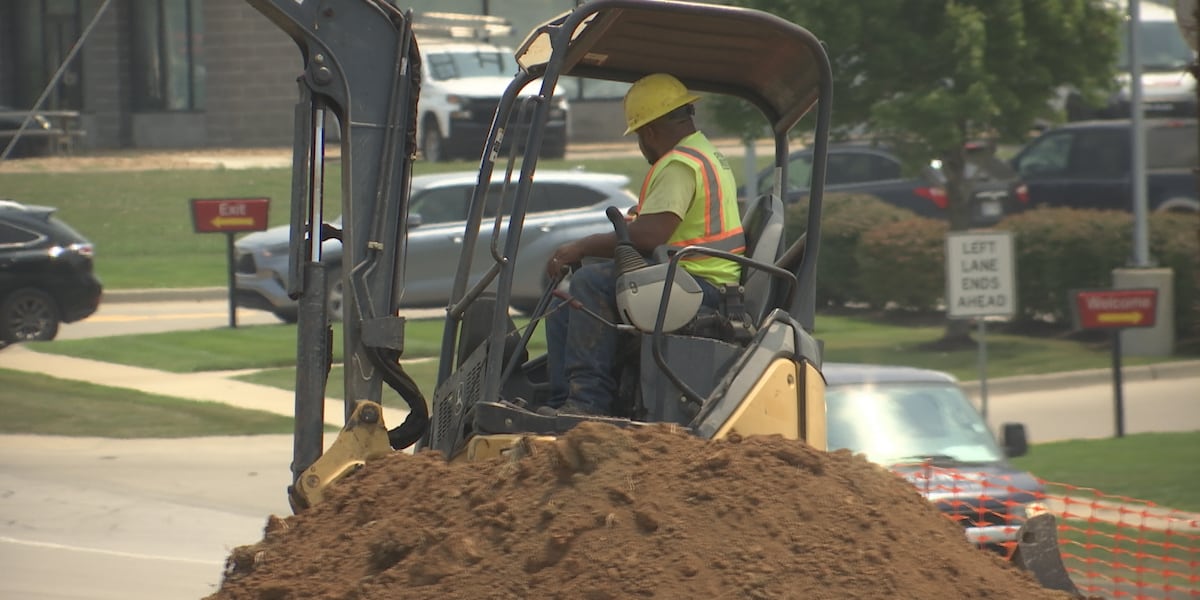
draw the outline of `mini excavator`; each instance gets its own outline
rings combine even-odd
[[[417,153],[416,120],[422,62],[412,16],[385,0],[246,0],[297,42],[303,58],[295,120],[289,292],[299,303],[294,455],[289,499],[296,512],[321,502],[328,487],[369,461],[409,447],[440,452],[449,460],[477,460],[515,452],[529,437],[552,439],[587,419],[629,428],[669,422],[705,439],[774,434],[826,449],[822,345],[813,337],[817,262],[832,97],[831,63],[819,39],[801,26],[753,9],[666,0],[591,0],[534,28],[515,52],[520,69],[498,101],[482,153],[445,320],[436,386],[428,400],[402,366],[405,321],[398,307],[404,288],[406,256],[409,185]],[[637,290],[636,296],[618,297],[624,320],[609,325],[623,332],[619,408],[615,416],[543,415],[529,409],[548,395],[545,355],[531,357],[528,348],[533,328],[550,305],[553,281],[521,332],[508,313],[515,263],[544,131],[560,78],[572,77],[631,83],[650,73],[671,73],[694,92],[736,96],[759,110],[774,139],[774,192],[750,200],[743,211],[746,251],[740,255],[697,246],[643,258],[632,246],[618,245],[619,290]],[[331,237],[342,240],[343,330],[345,425],[328,450],[323,450],[324,392],[331,366],[332,327],[325,297],[330,288],[320,242]],[[785,240],[781,187],[787,176],[791,132],[809,111],[815,111],[811,185],[805,233]],[[724,257],[742,264],[741,297],[718,312],[698,309],[678,261],[695,254]],[[1059,557],[1054,517],[1045,514],[1026,523],[1014,559],[1047,587],[1074,590]],[[341,230],[324,219],[324,123],[328,111],[341,123]],[[404,422],[389,430],[384,423],[380,396],[385,382],[409,406]],[[490,244],[490,263],[472,265],[478,244]],[[614,208],[609,215],[620,240],[625,220]],[[487,224],[485,206],[502,206]]]

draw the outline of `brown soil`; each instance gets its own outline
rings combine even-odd
[[[897,476],[845,451],[822,453],[800,443],[770,436],[709,442],[662,424],[630,431],[599,424],[583,424],[556,442],[528,442],[512,457],[474,463],[446,463],[437,453],[397,454],[372,463],[340,484],[324,503],[300,515],[269,519],[263,541],[232,551],[222,587],[210,600],[469,598],[490,599],[562,598],[599,600],[623,598],[994,599],[1069,599],[1067,594],[1045,590],[997,556],[970,546],[961,530]]]

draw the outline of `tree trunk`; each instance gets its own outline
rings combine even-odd
[[[965,180],[966,156],[965,144],[960,144],[957,148],[942,155],[942,171],[946,178],[947,212],[948,210],[950,231],[964,231],[970,228],[970,183]],[[966,320],[948,318],[942,338],[937,342],[937,346],[948,349],[974,344],[970,334],[970,322]]]

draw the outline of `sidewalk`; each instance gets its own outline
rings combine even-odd
[[[186,373],[176,373],[37,352],[19,344],[0,351],[0,368],[41,374],[61,379],[72,380],[195,401],[214,402],[251,410],[263,411],[290,417],[294,415],[295,396],[292,391],[239,381],[232,378],[251,371],[237,371]],[[326,399],[324,412],[325,422],[339,428],[344,424],[344,402],[339,399]],[[401,423],[407,415],[407,410],[396,407],[385,407],[384,418],[386,423]]]

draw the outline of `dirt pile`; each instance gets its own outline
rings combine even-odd
[[[298,516],[269,519],[263,541],[232,551],[222,587],[211,600],[466,598],[549,598],[601,600],[623,598],[774,598],[841,599],[940,598],[1067,599],[1069,595],[1045,590],[1003,560],[970,545],[961,531],[900,478],[844,450],[828,454],[777,437],[705,441],[664,425],[631,430],[586,423],[554,443],[526,443],[511,457],[484,462],[447,464],[438,454],[397,455],[372,463],[340,485],[326,502]]]

